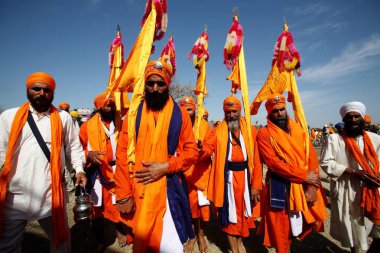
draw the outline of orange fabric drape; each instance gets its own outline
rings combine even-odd
[[[188,186],[190,207],[191,207],[192,218],[202,218],[203,221],[209,221],[210,217],[210,213],[209,206],[198,206],[198,196],[197,189],[202,190],[205,194],[207,191],[207,189],[211,166],[211,156],[213,152],[213,147],[215,140],[214,130],[210,128],[207,121],[202,118],[200,125],[199,132],[200,141],[202,142],[203,148],[198,159],[196,163],[190,167],[187,171],[184,172]]]
[[[90,120],[86,122],[81,126],[80,133],[80,139],[85,152],[87,158],[88,152],[88,142],[93,152],[94,151],[106,152],[106,154],[100,156],[102,163],[99,167],[100,172],[105,179],[109,182],[114,182],[115,178],[112,166],[107,165],[113,161],[113,152],[111,143],[110,139],[106,138],[106,137],[99,113],[96,113]],[[94,218],[100,218],[104,217],[114,222],[119,222],[120,214],[116,207],[112,202],[112,196],[115,192],[115,185],[103,185],[102,194],[102,201],[103,205],[99,207],[95,207],[94,210],[95,213]],[[109,128],[110,124],[106,122],[103,123]]]
[[[159,250],[163,226],[163,219],[166,209],[166,176],[152,183],[145,185],[139,183],[135,183],[135,192],[136,210],[133,222],[134,244],[134,252],[147,252],[149,250]],[[136,150],[136,163],[132,169],[135,171],[143,167],[142,161],[149,162],[164,162],[168,161],[168,157],[167,136],[169,128],[170,120],[174,106],[173,100],[169,99],[164,108],[158,114],[156,122],[153,111],[147,109],[146,103],[143,106],[137,141]]]
[[[307,170],[308,166],[308,159],[306,159],[305,148],[305,140],[306,142],[305,134],[300,126],[288,117],[289,121],[290,135],[287,134],[268,119],[268,123],[267,127],[270,135],[270,141],[277,155],[292,166]],[[303,189],[303,185],[298,183],[291,183],[289,198],[289,209],[295,211],[302,211],[304,218],[308,224],[328,219],[323,197],[320,190],[317,191],[317,200],[310,208],[307,204],[306,197]],[[314,170],[318,171],[318,167],[314,168],[309,168],[309,170]],[[316,212],[310,211],[310,209],[316,210]]]
[[[62,129],[62,123],[57,109],[51,104],[50,111],[51,133],[51,140],[52,140],[50,153],[50,161],[52,188],[52,205],[53,229],[52,234],[54,245],[58,246],[63,241],[67,241],[69,237],[68,231],[65,225],[65,209],[63,188],[62,184],[61,161],[62,137],[63,130]],[[29,101],[19,108],[12,123],[9,139],[5,162],[0,178],[0,235],[2,234],[4,215],[4,209],[8,187],[10,170],[12,165],[12,159],[18,159],[13,157],[17,142],[24,126],[27,120],[29,109]]]
[[[367,133],[363,130],[364,151],[364,155],[361,151],[359,147],[354,138],[348,137],[344,130],[343,132],[343,137],[345,142],[348,149],[365,172],[377,178],[379,177],[379,161],[371,140]],[[370,188],[364,183],[362,192],[361,207],[364,208],[365,216],[371,220],[375,225],[380,225],[380,196],[378,188]]]

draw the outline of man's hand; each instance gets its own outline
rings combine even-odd
[[[305,193],[306,201],[310,203],[310,202],[312,203],[316,201],[317,199],[317,188],[313,185],[308,185],[305,191]]]
[[[254,201],[255,205],[256,204],[260,201],[260,198],[261,190],[257,189],[251,189],[251,200]]]
[[[79,185],[82,187],[86,187],[85,186],[87,182],[87,179],[86,174],[82,172],[78,172],[76,175],[76,178],[75,187]]]
[[[134,212],[136,208],[134,198],[132,197],[128,197],[125,202],[121,203],[117,203],[116,206],[118,210],[121,214],[128,214]]]
[[[101,155],[105,155],[106,153],[107,152],[93,151],[89,151],[88,155],[88,159],[89,159],[91,163],[98,165],[101,165],[102,163],[102,161],[100,157]]]
[[[305,182],[308,184],[316,186],[314,187],[319,187],[321,184],[321,182],[316,172],[317,171],[309,171],[307,172],[307,176],[305,180]]]
[[[142,163],[144,167],[143,169],[137,170],[135,172],[135,176],[137,179],[137,183],[141,183],[146,184],[151,183],[163,177],[167,172],[169,168],[169,162],[145,162],[143,161]]]

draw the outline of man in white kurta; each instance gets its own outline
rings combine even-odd
[[[340,133],[330,135],[321,152],[320,163],[321,168],[331,177],[330,189],[331,193],[331,220],[330,233],[332,237],[341,242],[342,247],[350,247],[352,252],[357,252],[360,247],[363,251],[368,249],[367,239],[372,229],[373,225],[371,221],[364,216],[363,208],[360,208],[363,182],[352,171],[362,169],[352,154],[347,148],[343,137]],[[359,102],[351,102],[341,108],[341,115],[344,122],[345,120],[345,129],[349,131],[349,125],[344,118],[349,112],[358,113],[358,116],[365,116],[365,106]],[[367,132],[378,157],[380,157],[380,136]],[[354,137],[362,153],[364,145],[362,134],[359,134]],[[372,234],[375,239],[379,237],[379,230],[375,228]]]
[[[3,213],[3,232],[0,241],[0,252],[20,252],[25,227],[27,222],[37,220],[51,239],[52,229],[52,191],[51,168],[50,164],[32,132],[30,125],[26,122],[21,131],[11,160],[11,167],[9,171],[8,182],[8,186]],[[54,88],[43,83],[43,78],[30,87],[39,87],[31,94],[28,93],[29,102],[29,110],[43,139],[50,151],[52,142],[50,117],[51,113],[51,107],[50,95],[52,101],[55,85],[54,81]],[[65,156],[69,157],[77,174],[77,184],[82,181],[82,186],[86,179],[83,168],[84,158],[84,153],[72,120],[70,114],[65,111],[59,111],[59,115],[62,125],[62,133],[63,137],[62,141],[61,158],[61,176],[64,172],[65,164]],[[0,163],[2,169],[6,156],[12,123],[19,108],[15,108],[4,111],[0,116]],[[51,242],[51,252],[71,252],[70,240],[61,243],[60,247],[54,247]],[[66,220],[65,224],[68,228],[67,217],[60,217]],[[67,201],[67,195],[64,198],[64,208]],[[34,106],[36,99],[42,103],[37,102]],[[41,105],[48,102],[48,105]],[[28,92],[30,88],[27,84]],[[63,181],[61,186],[64,187]]]

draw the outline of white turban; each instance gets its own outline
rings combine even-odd
[[[364,104],[360,102],[356,101],[352,101],[354,102],[349,102],[344,105],[340,108],[340,112],[342,119],[344,118],[347,113],[352,112],[358,112],[364,119],[364,117],[366,113],[366,108]]]

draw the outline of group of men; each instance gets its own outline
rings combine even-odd
[[[102,252],[117,239],[121,247],[133,242],[133,252],[193,252],[197,240],[200,253],[208,251],[203,229],[210,220],[210,213],[215,210],[216,222],[227,238],[232,252],[246,252],[242,239],[249,236],[249,229],[254,228],[256,218],[261,217],[258,233],[264,235],[264,246],[275,247],[278,253],[290,252],[292,238],[302,239],[313,231],[323,231],[323,221],[327,219],[326,200],[321,183],[318,158],[312,145],[306,145],[308,135],[287,114],[285,98],[280,94],[274,94],[266,101],[267,125],[258,131],[241,116],[242,105],[236,97],[230,96],[223,101],[224,120],[213,130],[203,117],[199,123],[196,119],[196,103],[192,97],[184,97],[177,104],[169,94],[172,75],[170,67],[162,61],[152,61],[146,66],[144,98],[138,108],[133,131],[128,128],[128,116],[125,116],[120,134],[116,135],[115,102],[112,96],[102,93],[93,100],[98,112],[77,131],[69,114],[63,110],[57,110],[52,104],[56,82],[50,75],[40,72],[29,75],[26,84],[28,102],[18,108],[8,110],[0,115],[0,160],[1,164],[0,191],[0,252],[20,252],[26,221],[37,220],[51,239],[51,252],[70,252],[70,235],[66,211],[67,196],[63,180],[65,158],[69,158],[76,173],[76,186],[88,186],[94,205],[93,230],[98,243],[96,252]],[[365,105],[354,101],[343,106],[340,112],[345,125],[342,134],[331,134],[321,154],[321,168],[333,179],[331,185],[331,235],[355,253],[359,249],[368,250],[367,237],[370,231],[374,239],[369,252],[379,246],[380,226],[380,194],[376,184],[379,175],[380,137],[362,129]],[[129,158],[130,136],[134,136],[133,163]],[[263,163],[269,168],[263,177]]]

